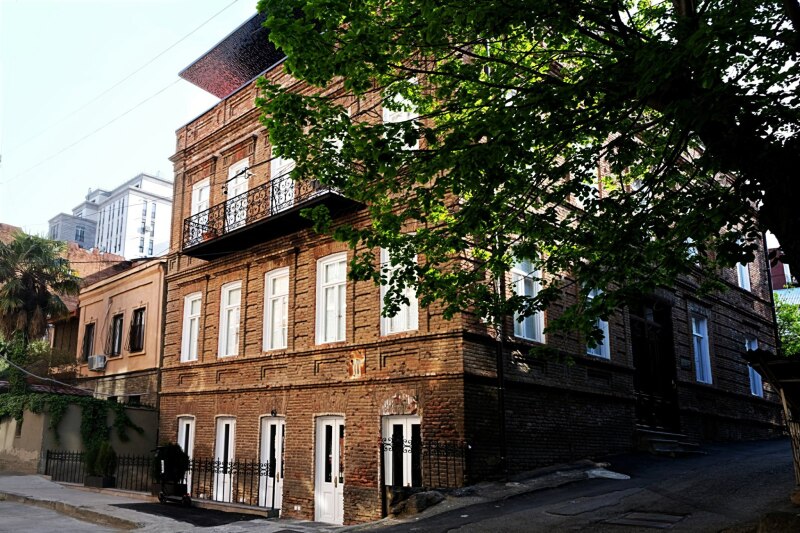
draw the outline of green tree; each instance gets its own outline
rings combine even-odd
[[[445,301],[447,314],[474,307],[485,316],[535,312],[557,299],[564,288],[580,279],[577,291],[585,297],[594,286],[603,289],[602,297],[579,301],[564,313],[562,323],[590,331],[593,315],[608,313],[633,296],[670,282],[697,263],[712,275],[718,266],[751,260],[765,228],[776,233],[790,263],[800,256],[797,170],[800,166],[800,102],[797,90],[800,44],[800,6],[796,0],[741,0],[655,2],[647,0],[517,1],[366,0],[358,3],[323,0],[259,0],[272,41],[288,55],[283,67],[295,78],[317,88],[300,94],[296,85],[261,82],[263,97],[258,102],[277,154],[295,159],[294,179],[318,179],[368,206],[372,225],[356,228],[339,225],[323,208],[310,213],[317,225],[358,250],[350,272],[356,278],[387,282],[374,257],[376,247],[386,247],[400,266],[388,298],[402,302],[402,285],[415,284],[422,303]],[[527,258],[548,275],[537,298],[497,298],[495,284],[517,258]],[[381,121],[380,102],[403,121]],[[602,195],[596,191],[599,167]],[[583,208],[568,207],[575,198]]]
[[[783,301],[777,293],[774,296],[776,313],[778,333],[781,344],[782,355],[789,356],[800,354],[800,305],[792,304]]]
[[[29,363],[37,350],[31,350],[31,343],[39,339],[45,334],[48,320],[66,314],[67,310],[59,295],[76,294],[79,289],[79,280],[70,267],[68,261],[61,256],[65,244],[18,232],[13,241],[7,244],[0,242],[0,334],[8,340],[7,351],[11,361],[21,366]]]

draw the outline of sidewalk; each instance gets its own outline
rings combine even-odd
[[[19,475],[0,473],[0,501],[16,502],[51,509],[75,518],[107,527],[111,530],[133,530],[156,533],[194,531],[200,528],[189,523],[120,506],[151,503],[158,506],[156,499],[146,494],[114,490],[87,489],[76,485],[52,482],[44,475]],[[593,477],[606,477],[615,474],[588,460],[532,471],[508,483],[488,482],[458,490],[440,503],[418,514],[400,518],[386,518],[377,522],[344,527],[290,519],[268,519],[248,517],[242,520],[211,527],[202,527],[203,531],[213,532],[217,531],[236,532],[258,531],[267,533],[356,531],[411,522],[474,504],[498,500],[518,494],[551,488]],[[209,513],[206,509],[197,513]]]

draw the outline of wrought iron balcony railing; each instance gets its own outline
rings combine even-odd
[[[183,248],[188,249],[230,233],[255,223],[308,203],[330,193],[338,195],[337,190],[322,185],[315,180],[311,181],[296,182],[286,175],[271,180],[246,192],[184,219],[183,238]]]

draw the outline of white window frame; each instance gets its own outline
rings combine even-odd
[[[228,169],[228,175],[227,188],[228,192],[227,197],[229,200],[241,194],[243,194],[249,190],[249,178],[251,174],[249,170],[249,158],[245,158],[230,165]]]
[[[596,201],[600,195],[600,189],[599,178],[595,175],[593,180],[590,182],[582,182],[581,185],[586,191],[589,196],[593,196]],[[572,196],[573,205],[584,211],[587,203],[575,192]]]
[[[389,335],[404,332],[418,330],[418,301],[415,288],[406,286],[403,291],[403,295],[409,300],[409,305],[401,304],[398,312],[392,317],[383,316],[383,310],[385,305],[384,300],[388,291],[388,285],[381,285],[380,297],[381,321],[381,335]],[[392,265],[389,251],[382,248],[380,252],[381,270],[386,271],[386,278],[391,281],[399,267],[395,265]],[[413,261],[416,263],[416,256]]]
[[[218,357],[227,357],[239,355],[239,345],[241,341],[240,337],[241,307],[243,296],[241,291],[242,285],[242,281],[236,281],[222,285],[220,300],[220,310],[219,333]],[[230,294],[238,288],[240,296],[238,304],[230,304]],[[228,312],[234,311],[237,318],[237,324],[232,329],[228,319]],[[227,348],[230,344],[228,334],[233,332],[237,340],[229,354]]]
[[[704,316],[692,314],[690,320],[692,344],[697,382],[709,384],[713,382],[710,359],[708,332],[708,319]]]
[[[198,361],[199,345],[200,320],[202,312],[202,292],[195,292],[184,297],[182,336],[180,362],[191,362]],[[196,301],[199,302],[197,314],[191,312],[192,303]],[[192,327],[196,328],[194,341],[192,344]]]
[[[288,177],[297,164],[293,159],[278,156],[273,158],[270,164],[270,206],[271,212],[278,212],[286,210],[294,206],[295,181]],[[272,183],[281,178],[285,178],[276,185]],[[279,198],[274,194],[279,191],[283,196]]]
[[[749,263],[745,264],[741,263],[736,264],[737,279],[737,283],[739,287],[747,291],[751,291],[751,284],[749,267]]]
[[[263,351],[282,349],[286,349],[288,345],[288,303],[290,286],[289,267],[278,268],[265,274],[264,297]],[[282,278],[286,278],[286,290],[285,294],[276,294],[273,289],[277,281]],[[273,334],[276,329],[274,322],[277,318],[280,322],[279,326],[282,332],[281,338],[278,338]],[[272,309],[277,302],[281,310],[282,317],[275,317]]]
[[[419,114],[415,108],[414,104],[398,93],[389,96],[388,94],[384,97],[384,101],[391,100],[404,106],[410,109],[405,111],[397,110],[391,110],[382,105],[382,119],[384,123],[401,123],[409,121],[414,121],[419,118]],[[419,148],[419,138],[417,138],[414,144],[408,145],[403,145],[402,150],[415,150]],[[417,84],[416,78],[411,78],[407,81],[412,84]]]
[[[321,258],[317,262],[316,295],[316,344],[323,344],[344,341],[346,340],[346,316],[347,304],[346,300],[347,274],[347,253],[343,252]],[[334,303],[337,310],[337,321],[335,329],[335,335],[330,336],[326,333],[328,329],[327,314],[327,294],[332,294],[336,301]],[[323,279],[326,267],[338,263],[343,263],[343,279],[325,283]],[[327,289],[335,289],[328,293]]]
[[[194,184],[192,188],[191,205],[191,215],[194,215],[202,211],[207,210],[210,206],[210,178],[206,178]],[[204,189],[207,193],[206,200],[201,200],[201,194]]]
[[[748,369],[750,381],[750,391],[751,395],[762,398],[764,397],[764,392],[762,376],[751,366],[748,363]],[[756,337],[747,337],[745,340],[745,350],[758,350],[758,342]]]
[[[251,173],[249,170],[249,158],[245,158],[231,165],[228,169],[228,177],[226,181],[226,202],[225,225],[226,231],[231,231],[247,224],[248,202],[248,198],[246,194],[249,190],[249,180]],[[238,200],[238,206],[233,200],[241,195],[245,195],[244,199]],[[236,209],[227,210],[228,208],[236,207]]]
[[[587,346],[587,354],[593,356],[605,359],[610,359],[610,346],[609,325],[608,321],[597,317],[595,324],[597,328],[603,332],[603,340],[594,347]],[[591,300],[603,292],[598,289],[592,289],[587,296],[587,300]]]
[[[540,281],[541,275],[541,270],[534,270],[532,264],[527,260],[522,260],[517,262],[511,271],[511,286],[515,294],[520,294],[526,296],[535,297],[538,293],[541,287]],[[523,339],[543,343],[545,342],[544,329],[544,314],[541,310],[528,317],[525,317],[521,322],[519,319],[519,313],[514,313],[514,336]],[[531,283],[531,294],[526,294],[524,289],[526,280]],[[530,270],[526,270],[524,266],[526,263],[530,266]],[[519,287],[523,288],[523,292],[518,292]]]

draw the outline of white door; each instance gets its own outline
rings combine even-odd
[[[231,166],[228,173],[226,209],[226,231],[230,231],[246,224],[247,217],[247,195],[249,178],[248,163],[246,159]]]
[[[421,444],[420,418],[416,416],[384,416],[382,429],[384,446],[385,484],[391,486],[418,487],[422,485]]]
[[[333,416],[317,417],[316,429],[315,480],[315,521],[337,524],[343,524],[344,454],[344,441],[345,429],[343,417]]]
[[[205,233],[211,230],[208,226],[208,214],[210,194],[210,179],[207,178],[195,184],[192,189],[191,208],[191,215],[199,215],[193,219],[193,223],[190,231],[196,232],[195,238],[202,238]]]
[[[214,477],[214,501],[231,502],[233,490],[232,481],[232,463],[234,459],[235,427],[235,419],[227,417],[217,419],[217,430],[215,448],[215,455],[216,465]]]
[[[294,206],[294,181],[289,175],[295,164],[293,160],[280,157],[275,157],[271,163],[271,189],[270,191],[271,213],[276,213]]]
[[[188,455],[190,460],[193,458],[193,447],[195,432],[195,419],[192,417],[179,417],[178,422],[178,443],[184,452]],[[187,484],[189,493],[191,493],[191,468],[186,474],[183,482]]]
[[[259,506],[280,509],[282,504],[283,468],[285,425],[285,419],[277,417],[264,417],[261,421],[261,439],[260,462],[269,464],[260,477],[259,494]]]

